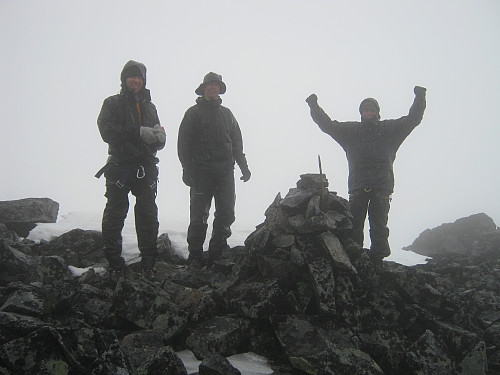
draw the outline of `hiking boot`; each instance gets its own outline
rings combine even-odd
[[[114,267],[110,267],[106,269],[106,274],[107,278],[113,281],[116,281],[123,276],[123,274],[122,269],[112,268]]]
[[[125,264],[122,268],[110,267],[108,267],[106,271],[107,273],[107,277],[112,281],[117,281],[121,278],[123,278],[129,280],[133,280],[137,277],[135,273],[126,265]]]
[[[229,247],[227,243],[216,244],[216,243],[211,241],[208,251],[208,255],[207,264],[208,266],[212,266],[215,262],[223,258],[223,253],[224,251],[229,249]]]
[[[143,269],[142,272],[142,277],[147,280],[152,282],[156,281],[156,270],[154,269]]]
[[[205,262],[203,258],[203,253],[201,252],[190,252],[188,258],[188,264],[196,268],[203,268],[205,264]]]
[[[110,269],[111,268],[118,269],[118,270],[123,268],[125,265],[126,264],[124,258],[120,255],[112,255],[106,254],[106,258]]]
[[[374,250],[369,250],[371,251],[368,251],[368,255],[370,259],[370,260],[374,266],[381,267],[383,266],[383,259],[386,257],[377,252],[372,251]]]

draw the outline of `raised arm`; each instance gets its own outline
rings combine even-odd
[[[342,146],[345,144],[346,139],[348,136],[349,130],[345,123],[340,123],[331,119],[318,104],[317,97],[315,94],[311,94],[306,100],[310,108],[311,116],[313,120],[319,127],[322,131],[328,134]]]
[[[414,86],[414,92],[415,96],[414,101],[409,111],[407,118],[407,122],[411,123],[414,127],[418,125],[421,121],[426,107],[426,88],[418,86]]]
[[[422,120],[426,105],[426,89],[416,85],[414,89],[415,97],[413,103],[409,111],[408,115],[402,117],[398,119],[384,121],[388,133],[396,150],[406,138],[411,133],[415,127],[419,125]]]

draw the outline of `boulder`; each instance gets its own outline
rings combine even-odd
[[[248,319],[242,319],[223,316],[219,316],[205,321],[198,324],[194,327],[192,333],[187,337],[186,342],[187,347],[192,351],[197,358],[203,359],[213,354],[220,354],[225,356],[229,356],[246,351],[245,344],[247,344],[250,331],[250,323]]]
[[[199,375],[241,375],[240,371],[232,366],[230,362],[224,357],[220,355],[216,354],[212,354],[201,362],[199,366]]]
[[[162,347],[154,352],[139,368],[141,374],[148,375],[160,375],[164,374],[173,375],[188,375],[183,363],[171,347],[167,346],[168,347]]]
[[[33,248],[37,255],[46,256],[58,255],[63,257],[67,264],[79,268],[84,268],[99,264],[106,264],[104,254],[102,251],[103,245],[102,236],[100,232],[92,230],[73,229],[47,242],[42,242]]]
[[[484,213],[479,213],[467,217],[461,218],[452,223],[446,223],[432,229],[428,229],[423,232],[417,237],[412,244],[403,248],[405,250],[412,251],[419,254],[429,256],[437,256],[447,254],[477,255],[478,249],[476,245],[477,241],[482,241],[483,236],[489,236],[500,232],[492,219]]]
[[[0,223],[4,223],[8,228],[14,231],[21,237],[27,237],[30,231],[35,227],[37,223],[56,223],[59,207],[58,203],[48,198],[25,198],[25,199],[6,201],[0,201]]]

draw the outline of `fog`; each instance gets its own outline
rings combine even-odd
[[[318,173],[318,153],[332,190],[347,198],[347,162],[342,148],[312,122],[305,97],[316,92],[320,104],[331,117],[340,121],[359,120],[358,106],[362,99],[373,96],[380,103],[382,119],[406,116],[413,100],[414,85],[427,87],[427,108],[422,122],[400,147],[394,167],[396,184],[389,219],[391,247],[394,253],[412,242],[423,230],[483,211],[500,224],[500,204],[497,194],[500,178],[498,169],[500,129],[496,107],[500,101],[500,22],[500,4],[497,0],[389,1],[276,0],[272,1],[197,0],[185,1],[55,1],[3,0],[0,4],[0,69],[2,73],[0,159],[2,163],[1,200],[48,196],[60,203],[60,214],[83,210],[102,212],[104,205],[104,178],[96,179],[93,174],[105,164],[108,148],[99,135],[96,120],[104,98],[119,92],[121,67],[130,59],[142,62],[148,67],[147,84],[167,135],[167,146],[158,153],[160,172],[158,199],[160,222],[172,220],[188,223],[189,190],[182,182],[176,147],[178,127],[186,109],[194,104],[196,88],[209,70],[222,74],[227,90],[222,103],[231,109],[240,124],[252,179],[244,184],[237,169],[236,225],[251,230],[264,220],[264,212],[278,193],[285,195],[303,173]]]

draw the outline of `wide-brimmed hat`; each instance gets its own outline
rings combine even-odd
[[[203,80],[203,84],[202,82],[195,91],[196,94],[202,96],[204,92],[204,87],[207,83],[212,82],[217,82],[218,85],[219,83],[220,89],[220,94],[224,94],[226,91],[226,86],[224,82],[222,80],[222,76],[218,74],[213,72],[208,72],[210,73],[206,74]]]

